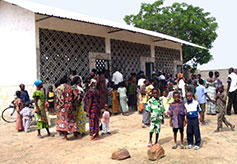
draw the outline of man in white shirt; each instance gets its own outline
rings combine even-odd
[[[114,72],[112,76],[112,80],[114,83],[114,85],[118,85],[119,83],[123,81],[123,77],[122,73],[119,72],[117,68],[115,72]]]
[[[165,80],[165,77],[162,73],[158,76],[158,80]]]
[[[237,113],[237,74],[235,73],[233,68],[231,68],[230,67],[229,72],[227,83],[228,83],[227,90],[227,94],[229,97],[229,99],[227,109],[227,115],[231,115],[231,109],[233,104],[234,112],[236,115]]]

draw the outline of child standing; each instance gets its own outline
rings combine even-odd
[[[23,124],[22,121],[22,116],[20,115],[20,111],[21,111],[23,107],[23,103],[20,97],[21,93],[20,91],[16,91],[16,97],[14,101],[12,102],[15,104],[16,108],[16,116],[17,114],[16,121],[16,130],[19,132],[24,130]]]
[[[219,131],[222,127],[222,122],[224,122],[224,123],[228,128],[230,125],[231,130],[234,130],[235,126],[235,125],[232,124],[226,120],[225,115],[226,101],[227,97],[224,92],[224,87],[223,85],[219,85],[218,88],[218,93],[216,97],[217,103],[217,110],[218,114],[217,121],[217,130],[216,128],[215,132],[219,132]]]
[[[206,107],[207,99],[208,97],[209,101],[211,101],[210,97],[207,95],[207,91],[205,87],[202,85],[204,85],[204,81],[201,79],[200,78],[199,83],[200,84],[196,89],[196,94],[198,102],[200,106],[201,110],[200,116],[202,121],[202,125],[205,125],[206,123],[204,117],[205,119],[205,115]]]
[[[108,134],[112,134],[110,132],[110,123],[109,125],[111,113],[109,110],[109,107],[106,103],[103,110],[102,108],[102,113],[103,111],[102,116],[102,135],[106,133]]]
[[[196,150],[200,149],[201,139],[199,124],[198,115],[201,111],[200,107],[197,101],[193,99],[193,97],[192,92],[187,92],[186,94],[185,107],[187,111],[187,120],[188,118],[187,133],[188,147],[190,150],[193,146],[193,136],[195,136],[195,145],[194,149]],[[202,123],[201,117],[200,120]]]
[[[173,94],[174,102],[171,104],[170,105],[169,109],[168,114],[170,117],[170,126],[173,127],[174,139],[175,144],[174,145],[172,148],[172,149],[176,149],[177,147],[177,133],[179,130],[180,134],[181,146],[180,144],[181,149],[184,149],[183,139],[184,137],[183,130],[184,132],[184,127],[186,122],[185,120],[185,116],[187,113],[186,109],[184,105],[180,100],[180,96],[179,92],[174,92]]]
[[[143,111],[143,95],[141,94],[139,94],[138,101],[139,99],[138,108],[139,113],[140,115]]]
[[[146,111],[149,112],[150,116],[150,133],[148,147],[151,147],[152,145],[152,136],[155,131],[156,134],[156,139],[155,144],[158,144],[158,139],[161,127],[161,123],[164,124],[164,121],[163,114],[165,110],[161,100],[159,98],[160,93],[159,89],[153,89],[152,92],[152,98],[148,100],[147,106],[146,107]]]
[[[54,109],[54,94],[53,87],[51,84],[48,88],[47,101],[49,105],[48,109],[49,107],[49,113],[51,114],[55,114],[56,113]]]
[[[24,130],[26,133],[30,131],[30,124],[33,116],[33,112],[31,108],[29,108],[29,103],[27,102],[26,101],[25,106],[20,112],[20,113],[22,117],[22,119]]]
[[[122,82],[120,85],[120,87],[118,89],[119,96],[121,108],[122,108],[122,113],[124,116],[128,116],[128,107],[127,100],[127,96],[126,94],[127,90],[125,86],[125,82]]]
[[[154,89],[154,85],[153,87],[152,83],[150,83],[150,80],[146,79],[144,83],[145,86],[144,86],[141,88],[145,87],[145,95],[143,99],[143,126],[141,127],[146,128],[148,125],[149,127],[150,122],[149,121],[149,114],[146,109],[148,108],[146,107],[149,99],[152,97],[152,90]]]
[[[170,85],[168,89],[169,90],[168,97],[168,103],[170,104],[174,102],[173,96],[174,90],[173,83],[170,83]],[[171,84],[172,84],[172,85],[171,86]]]
[[[164,111],[165,116],[167,116],[167,111],[168,113],[169,107],[170,105],[168,101],[169,101],[168,95],[167,91],[164,90],[163,92],[163,96],[159,99],[161,99],[165,109],[165,113]]]

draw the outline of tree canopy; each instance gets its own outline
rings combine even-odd
[[[217,37],[216,31],[218,27],[218,25],[215,18],[211,16],[210,12],[204,12],[204,9],[191,5],[184,3],[174,3],[170,6],[163,6],[164,0],[158,0],[152,4],[142,3],[139,13],[135,15],[125,15],[124,20],[127,24],[153,31],[164,33],[187,41],[197,44],[208,49],[202,49],[189,46],[183,45],[183,54],[184,64],[187,63],[195,69],[199,63],[201,65],[207,63],[213,58],[209,51],[212,47],[213,43]]]

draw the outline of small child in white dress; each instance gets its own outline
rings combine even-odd
[[[106,103],[103,110],[102,108],[102,135],[106,133],[108,134],[112,134],[110,132],[110,123],[109,125],[111,113],[109,110],[109,107]]]
[[[24,130],[25,132],[29,132],[30,131],[29,127],[30,129],[30,125],[33,115],[33,111],[30,107],[29,109],[29,103],[27,102],[26,101],[25,106],[20,112],[20,115],[22,115],[22,119]]]

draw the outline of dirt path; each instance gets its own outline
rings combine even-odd
[[[111,125],[112,135],[106,135],[102,136],[100,141],[90,141],[90,137],[88,136],[74,140],[71,134],[69,141],[63,141],[55,131],[55,126],[50,129],[57,135],[53,138],[47,137],[39,140],[36,136],[36,130],[26,134],[25,132],[17,133],[15,130],[15,125],[4,123],[1,119],[0,124],[0,143],[1,147],[0,152],[0,163],[8,164],[17,163],[23,164],[26,163],[43,164],[41,163],[59,164],[70,163],[68,164],[85,163],[89,164],[98,163],[127,163],[131,164],[146,163],[158,163],[147,160],[147,148],[149,128],[143,129],[141,127],[141,122],[142,116],[136,113],[134,113],[127,117],[124,117],[120,115],[111,117]],[[158,162],[160,163],[169,164],[183,163],[196,164],[198,163],[203,164],[220,164],[224,163],[233,164],[237,162],[237,131],[231,131],[227,128],[223,128],[223,132],[217,133],[213,133],[216,127],[216,116],[207,116],[208,126],[201,126],[202,147],[199,151],[185,149],[185,150],[178,149],[173,151],[171,148],[173,144],[172,130],[168,125],[168,119],[165,120],[165,123],[162,127],[160,137],[160,143],[164,148],[166,152],[166,156]],[[119,148],[124,148],[128,149],[132,157],[124,161],[115,161],[111,159],[111,153]],[[237,116],[226,116],[233,123],[237,124]],[[46,131],[42,131],[42,135],[46,135]]]

